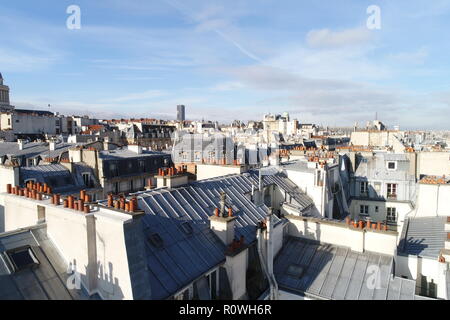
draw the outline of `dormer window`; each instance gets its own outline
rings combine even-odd
[[[9,261],[13,267],[14,272],[16,272],[39,265],[39,262],[35,254],[30,246],[21,247],[7,251],[6,255]]]
[[[397,162],[393,161],[389,161],[388,163],[387,161],[387,169],[391,171],[393,171],[397,169]]]

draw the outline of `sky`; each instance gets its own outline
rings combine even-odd
[[[177,104],[186,104],[186,117],[190,120],[217,120],[221,122],[259,120],[267,113],[281,113],[286,111],[300,122],[334,126],[353,126],[356,122],[361,126],[376,116],[389,126],[399,125],[401,129],[450,129],[450,0],[338,0],[201,0],[50,0],[33,1],[17,0],[0,2],[0,71],[11,89],[11,103],[17,107],[48,110],[65,114],[81,114],[104,118],[123,118],[140,117],[175,119]],[[80,7],[81,29],[67,29],[67,9],[72,4]],[[371,16],[366,9],[373,4],[380,8],[380,29],[369,29],[366,22]]]

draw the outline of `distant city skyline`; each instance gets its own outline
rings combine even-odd
[[[386,1],[344,0],[337,3],[330,1],[257,1],[243,0],[239,2],[187,0],[130,1],[110,0],[73,2],[44,0],[33,4],[27,1],[4,2],[0,4],[0,70],[10,91],[11,104],[19,108],[48,110],[68,114],[88,115],[103,118],[148,118],[175,119],[177,105],[186,105],[186,120],[204,119],[221,122],[261,120],[264,114],[288,112],[301,122],[333,126],[352,126],[356,122],[363,126],[377,115],[390,128],[397,125],[402,129],[448,129],[450,101],[450,62],[448,58],[450,43],[442,39],[449,29],[450,2],[445,0]],[[367,29],[367,7],[377,5],[381,11],[381,30]],[[81,8],[81,29],[67,29],[68,7],[74,4]]]

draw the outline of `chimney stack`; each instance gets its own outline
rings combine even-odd
[[[50,151],[54,151],[56,148],[56,141],[53,139],[52,138],[49,142],[49,147]]]
[[[220,208],[215,208],[213,215],[209,217],[210,223],[210,227],[214,232],[222,241],[227,247],[234,242],[233,241],[235,238],[235,227],[234,229],[236,217],[226,213],[225,206],[225,201],[226,197],[225,193],[221,193]]]
[[[128,146],[128,150],[134,152],[138,154],[142,154],[142,146],[141,146],[138,144],[131,144],[129,145]]]
[[[24,149],[25,141],[22,139],[18,139],[17,141],[19,148],[19,150],[23,150]]]

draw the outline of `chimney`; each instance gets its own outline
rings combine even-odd
[[[112,149],[110,143],[110,139],[109,137],[105,137],[103,141],[103,148],[106,152],[107,151]]]
[[[25,141],[22,139],[18,139],[17,141],[19,148],[19,150],[23,150],[24,149]]]
[[[227,246],[231,244],[235,238],[235,231],[234,229],[236,217],[234,216],[229,216],[225,211],[225,201],[226,197],[225,193],[222,193],[220,203],[219,215],[217,217],[213,212],[213,215],[209,217],[210,223],[210,227],[214,232],[221,240]],[[214,211],[217,213],[217,210]]]
[[[52,139],[49,141],[49,147],[50,151],[54,151],[56,148],[56,141]]]
[[[142,154],[142,146],[141,146],[137,144],[131,144],[129,145],[128,146],[128,150],[134,152],[138,154]]]

